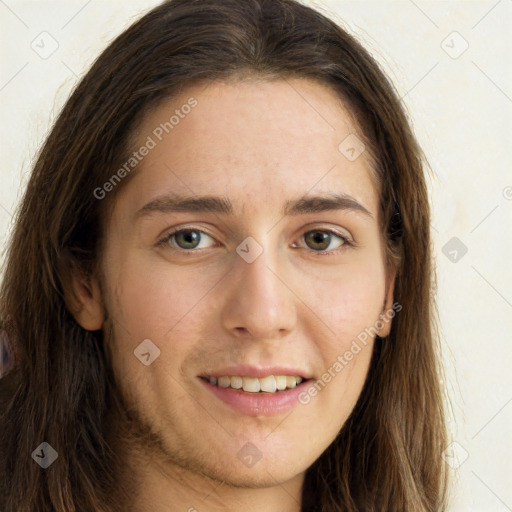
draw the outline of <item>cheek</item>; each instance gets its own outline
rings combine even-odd
[[[312,300],[312,304],[316,304],[319,314],[329,327],[335,340],[334,344],[339,349],[366,328],[375,324],[379,317],[384,303],[385,289],[385,282],[384,269],[378,261],[372,265],[362,266],[359,270],[354,266],[348,267],[337,274],[336,279],[325,280],[322,287],[316,287]]]
[[[112,315],[121,322],[132,338],[141,340],[146,338],[162,340],[169,332],[180,330],[182,321],[186,321],[189,330],[193,331],[194,310],[200,309],[208,300],[208,294],[213,292],[222,275],[215,272],[200,272],[189,267],[174,268],[166,262],[157,262],[139,261],[135,258],[129,261],[118,261],[116,274],[108,285],[111,289]]]
[[[316,336],[311,328],[310,336],[317,341],[324,371],[317,385],[310,389],[314,396],[322,396],[317,403],[332,411],[332,415],[328,421],[330,428],[334,429],[345,421],[356,403],[364,384],[371,359],[376,323],[382,310],[385,291],[384,268],[376,261],[373,265],[361,266],[357,272],[354,266],[343,271],[323,289],[323,293],[314,297],[319,311],[323,310],[322,318],[329,327],[330,336]],[[305,401],[315,398],[304,396]]]
[[[363,388],[368,371],[373,349],[374,328],[380,314],[384,295],[384,279],[377,270],[364,274],[353,274],[332,284],[328,293],[323,295],[324,319],[330,330],[329,336],[318,336],[311,327],[310,337],[316,341],[322,362],[322,373],[300,398],[303,404],[314,404],[308,412],[323,418],[322,428],[330,435],[334,435],[348,418],[356,404]]]

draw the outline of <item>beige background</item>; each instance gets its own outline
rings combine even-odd
[[[512,174],[511,170],[512,116],[512,0],[448,1],[352,1],[310,1],[356,34],[388,73],[407,106],[414,128],[436,175],[430,182],[434,212],[433,234],[435,242],[439,288],[438,299],[444,355],[447,371],[446,387],[453,406],[450,428],[454,444],[449,455],[455,482],[450,510],[455,512],[478,511],[506,512],[512,510],[512,370]],[[0,264],[12,216],[38,149],[48,131],[50,125],[74,85],[109,41],[146,11],[159,2],[146,0],[0,1],[1,66],[0,71],[0,164]]]

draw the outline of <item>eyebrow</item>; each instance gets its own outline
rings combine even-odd
[[[234,209],[231,202],[227,197],[211,196],[183,196],[173,194],[155,198],[137,211],[135,215],[135,219],[155,213],[186,212],[206,212],[229,215],[234,215]],[[294,200],[285,201],[282,212],[282,216],[291,216],[337,210],[343,210],[352,211],[373,218],[372,213],[364,206],[351,196],[346,194],[331,194],[304,197]]]

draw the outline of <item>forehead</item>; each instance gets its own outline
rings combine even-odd
[[[368,151],[363,151],[358,158],[346,151],[347,146],[354,146],[357,153],[363,148],[362,135],[352,114],[333,89],[312,80],[292,78],[284,80],[243,80],[200,84],[184,89],[177,97],[162,102],[146,116],[134,134],[134,150],[146,146],[151,148],[136,166],[133,178],[121,195],[128,196],[133,208],[141,207],[141,203],[164,193],[170,193],[229,196],[235,208],[265,208],[274,203],[278,209],[286,199],[313,193],[343,193],[355,197],[370,210],[376,210],[377,195]]]

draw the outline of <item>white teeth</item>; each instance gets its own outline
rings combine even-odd
[[[286,378],[287,386],[288,388],[292,388],[296,387],[297,382],[295,377],[291,376],[287,376]]]
[[[286,389],[287,385],[287,381],[286,376],[285,376],[280,375],[275,377],[277,390],[279,390],[281,391]]]
[[[260,390],[260,382],[258,378],[244,377],[243,380],[243,390],[247,392],[259,392]]]
[[[235,389],[241,389],[243,386],[243,381],[241,377],[237,376],[232,376],[230,379],[231,387]]]
[[[276,391],[277,387],[276,386],[276,382],[274,376],[271,375],[266,377],[259,379],[261,390],[261,391],[270,392],[272,393]]]
[[[225,388],[226,388],[230,387],[231,383],[230,381],[230,377],[224,376],[222,376],[218,378],[218,386]]]
[[[270,375],[260,378],[236,376],[229,376],[209,377],[207,379],[210,383],[219,387],[226,388],[230,387],[237,390],[254,393],[262,392],[273,393],[277,391],[282,391],[294,388],[299,384],[303,382],[303,378],[298,376],[276,375]]]

